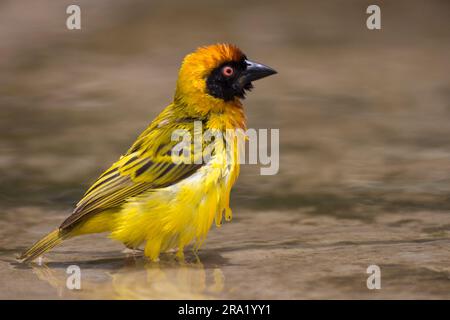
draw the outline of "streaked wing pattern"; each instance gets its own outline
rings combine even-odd
[[[65,229],[73,227],[83,218],[104,210],[117,207],[124,203],[128,198],[136,196],[147,190],[166,187],[176,183],[196,172],[203,164],[196,164],[174,163],[169,152],[179,142],[171,141],[171,126],[159,127],[152,125],[141,135],[129,151],[100,176],[97,180],[88,190],[76,206],[72,214],[61,224],[60,228]],[[146,141],[152,141],[152,144],[145,145],[139,144],[144,136]],[[187,131],[193,127],[192,123],[186,122],[184,127]]]

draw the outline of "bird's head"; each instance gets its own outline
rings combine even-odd
[[[245,98],[245,93],[253,88],[252,81],[260,79],[276,73],[276,71],[269,67],[249,60],[243,52],[236,46],[229,44],[217,44],[199,48],[194,52],[186,56],[180,69],[175,97],[203,112],[207,112],[214,109],[220,110],[230,105],[240,104],[239,100]]]

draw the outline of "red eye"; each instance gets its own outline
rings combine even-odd
[[[224,68],[223,66],[222,72],[224,76],[229,77],[233,75],[234,71],[234,69],[233,68],[229,66],[225,66]]]

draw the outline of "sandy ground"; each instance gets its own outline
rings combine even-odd
[[[398,1],[382,4],[382,31],[368,31],[365,26],[366,1],[332,1],[300,2],[225,1],[212,4],[208,1],[181,2],[175,7],[147,2],[80,1],[83,13],[82,32],[65,30],[65,9],[69,1],[0,2],[0,188],[0,299],[32,298],[71,299],[105,298],[196,299],[234,298],[245,299],[337,299],[450,298],[450,33],[447,1]],[[130,145],[137,135],[171,99],[178,67],[183,56],[198,46],[220,41],[236,42],[250,58],[273,66],[280,74],[257,83],[245,103],[250,128],[280,128],[280,172],[274,176],[260,176],[258,165],[245,165],[232,196],[234,220],[212,231],[198,257],[189,252],[184,263],[177,262],[171,254],[164,255],[159,263],[150,263],[137,254],[125,253],[122,246],[99,235],[70,240],[45,257],[43,265],[25,266],[15,263],[14,256],[60,223],[91,182]],[[78,264],[82,273],[82,290],[75,291],[66,288],[66,267]],[[368,265],[381,267],[381,290],[369,290],[366,285]]]

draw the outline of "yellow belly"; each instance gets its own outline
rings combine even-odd
[[[228,222],[233,217],[229,205],[230,191],[239,173],[238,150],[235,144],[233,148],[216,148],[214,156],[196,172],[191,176],[169,187],[149,190],[137,196],[130,198],[120,207],[103,211],[88,218],[73,230],[71,236],[75,236],[89,233],[110,232],[110,237],[123,243],[130,248],[136,248],[145,243],[145,255],[155,261],[160,253],[178,247],[178,254],[182,256],[184,247],[193,242],[196,250],[200,247],[207,235],[214,220],[217,226],[221,225],[223,214]]]
[[[145,255],[153,260],[157,259],[160,253],[178,247],[178,253],[182,256],[184,247],[195,240],[195,248],[199,249],[216,217],[216,224],[220,225],[224,210],[227,219],[231,219],[231,211],[229,207],[229,195],[232,183],[235,179],[230,179],[231,170],[221,161],[211,161],[190,177],[170,187],[149,191],[130,199],[119,212],[115,213],[110,237],[120,241],[129,247],[136,248],[145,242]]]

